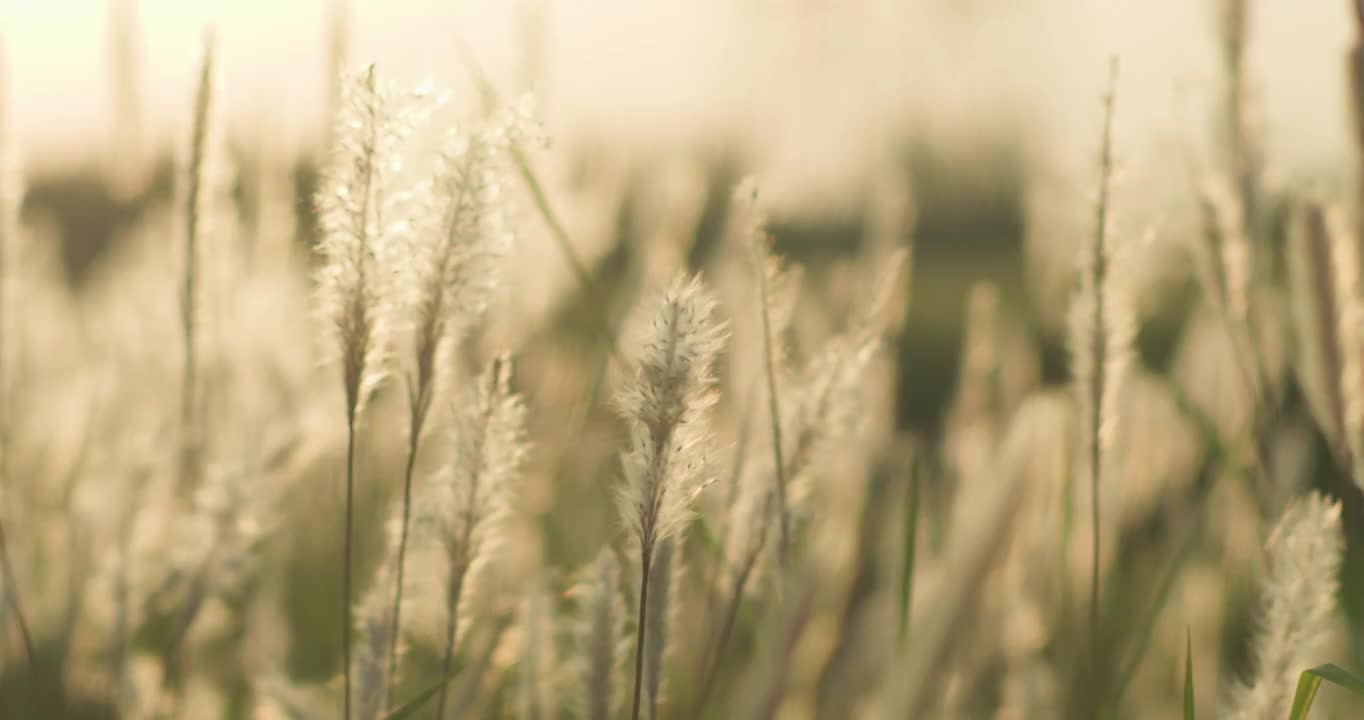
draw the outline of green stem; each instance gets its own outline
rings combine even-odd
[[[759,280],[760,297],[759,302],[763,336],[764,361],[767,389],[776,482],[777,509],[779,520],[779,539],[778,556],[783,567],[787,565],[789,548],[789,515],[786,491],[786,478],[782,448],[781,423],[771,339],[771,328],[768,306],[766,269],[760,256],[756,268]]]
[[[347,461],[346,474],[346,507],[343,557],[343,594],[342,629],[344,676],[344,699],[343,704],[345,720],[351,720],[351,645],[352,573],[354,481],[355,435],[355,419],[353,410],[348,416]]]
[[[391,689],[391,685],[397,672],[397,650],[400,633],[400,623],[404,584],[405,558],[409,532],[413,477],[420,441],[422,421],[414,408],[405,474],[402,517],[397,561],[392,618],[390,629],[390,642],[388,663],[384,686],[386,696]]]
[[[639,600],[638,618],[633,698],[631,720],[639,720],[639,716],[643,675],[643,667],[645,644],[645,626],[647,606],[652,547],[641,547],[641,588]]]

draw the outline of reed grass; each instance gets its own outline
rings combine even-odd
[[[1100,149],[1098,195],[1096,200],[1094,234],[1087,248],[1080,292],[1083,304],[1077,312],[1085,314],[1073,332],[1077,349],[1075,376],[1081,388],[1082,406],[1086,415],[1085,438],[1090,477],[1090,510],[1092,530],[1089,605],[1089,637],[1091,662],[1098,662],[1100,636],[1099,619],[1101,560],[1101,493],[1106,446],[1112,442],[1117,383],[1113,372],[1119,359],[1114,356],[1114,335],[1117,324],[1110,305],[1113,246],[1110,212],[1111,181],[1114,170],[1113,145],[1113,121],[1118,73],[1117,57],[1110,60]]]
[[[630,446],[623,459],[626,479],[617,496],[618,509],[639,553],[640,583],[631,720],[638,720],[645,680],[646,634],[651,625],[649,616],[652,573],[659,546],[682,533],[689,521],[692,503],[709,482],[705,474],[706,413],[715,401],[713,366],[724,339],[725,327],[717,318],[715,303],[696,279],[677,278],[668,287],[641,343],[643,349],[634,381],[621,392],[618,402],[630,426]]]
[[[455,37],[473,85],[470,97],[392,87],[373,64],[347,73],[352,16],[343,2],[329,3],[322,30],[329,129],[255,140],[230,106],[234,38],[206,36],[177,164],[153,164],[133,87],[133,13],[121,3],[115,14],[117,137],[138,137],[87,174],[118,209],[105,228],[115,237],[86,269],[67,275],[73,239],[41,166],[18,173],[11,104],[0,117],[0,716],[411,720],[418,717],[615,718],[1194,717],[1282,718],[1354,710],[1340,690],[1364,687],[1343,658],[1358,631],[1359,481],[1364,474],[1364,315],[1354,198],[1305,185],[1260,131],[1254,70],[1272,49],[1255,2],[1224,0],[1214,32],[1221,77],[1192,88],[1213,114],[1208,149],[1190,147],[1191,193],[1159,193],[1142,171],[1168,163],[1137,144],[1137,174],[1117,192],[1117,60],[1109,66],[1102,125],[1093,208],[1049,200],[1069,145],[1030,142],[1006,170],[967,163],[941,148],[978,137],[966,100],[941,139],[891,122],[911,143],[868,153],[846,198],[819,172],[814,198],[783,176],[784,159],[742,132],[680,148],[665,141],[622,154],[609,132],[587,141],[556,93],[547,94],[548,145],[536,117]],[[1022,254],[1000,261],[958,234],[979,220],[992,238],[1028,235]],[[655,289],[632,335],[614,318],[640,289]],[[765,171],[763,203],[736,177]],[[921,251],[912,285],[907,242],[918,232]],[[1052,256],[1079,261],[1078,273],[1051,273]],[[308,338],[310,297],[327,338]],[[1343,70],[1357,96],[1359,47]],[[236,171],[231,188],[216,183],[218,162]],[[1262,552],[1260,523],[1279,519]],[[303,146],[326,144],[320,167]],[[1086,227],[1061,238],[1066,218]]]

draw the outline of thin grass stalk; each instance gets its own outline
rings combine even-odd
[[[764,265],[765,253],[758,256],[755,268],[759,284],[759,302],[763,339],[764,370],[767,388],[768,404],[776,482],[776,490],[779,536],[778,556],[782,567],[786,567],[789,559],[789,511],[787,499],[786,477],[782,445],[781,418],[777,391],[776,372],[772,349],[770,316],[768,304],[767,269]]]
[[[448,676],[452,670],[454,652],[456,645],[458,626],[458,610],[463,588],[469,565],[466,556],[457,557],[452,569],[449,589],[447,595],[447,615],[446,644],[443,655],[442,676]],[[466,553],[473,524],[472,501],[469,506],[470,517],[466,517],[465,531],[460,542],[460,553]],[[443,718],[448,694],[448,683],[440,689],[437,707],[437,718]],[[498,375],[494,371],[493,378]],[[470,496],[475,493],[471,489]]]
[[[1364,194],[1364,2],[1354,1],[1356,29],[1356,41],[1347,54],[1347,66],[1354,123],[1354,139],[1358,164],[1359,190]],[[1364,195],[1359,199],[1364,202]],[[1364,226],[1359,230],[1364,231]]]
[[[1202,211],[1204,220],[1203,243],[1206,260],[1203,280],[1208,294],[1225,327],[1229,341],[1234,349],[1234,362],[1244,381],[1258,417],[1265,400],[1267,378],[1258,358],[1259,351],[1251,330],[1252,320],[1250,313],[1250,245],[1239,197],[1216,179],[1206,182],[1202,195]]]
[[[399,543],[397,553],[390,642],[385,680],[385,688],[390,687],[397,670],[397,651],[400,634],[401,609],[403,597],[405,562],[411,516],[413,479],[424,422],[430,403],[430,386],[421,382],[419,388],[411,395],[411,405],[408,452],[404,476],[403,502]]]
[[[395,125],[390,92],[379,85],[373,64],[358,75],[345,80],[345,102],[338,108],[334,149],[317,202],[323,230],[318,247],[326,260],[319,273],[319,301],[330,322],[339,349],[347,433],[345,526],[343,530],[342,587],[343,712],[347,720],[351,713],[354,509],[358,420],[369,394],[383,376],[389,304],[386,268],[390,230],[383,224],[388,181],[395,164],[387,156],[402,133]]]
[[[648,606],[648,596],[652,553],[653,547],[644,545],[641,550],[641,587],[638,608],[633,693],[631,716],[631,720],[639,720],[644,669],[646,618]]]
[[[674,584],[674,573],[680,561],[676,557],[676,549],[672,538],[660,542],[651,571],[655,576],[651,583],[654,593],[648,613],[649,630],[645,662],[645,676],[644,689],[647,700],[647,715],[650,720],[657,720],[663,669],[664,657],[666,652],[670,627],[669,616]]]
[[[1338,305],[1332,281],[1334,274],[1331,246],[1331,228],[1325,208],[1314,202],[1306,207],[1303,220],[1306,264],[1313,282],[1308,290],[1311,294],[1311,318],[1315,339],[1319,344],[1317,356],[1321,395],[1326,404],[1324,420],[1331,447],[1338,462],[1346,456],[1348,444],[1345,437],[1346,413],[1342,384],[1344,363],[1339,331],[1341,309]]]
[[[455,558],[447,599],[447,619],[446,642],[443,663],[443,674],[447,675],[451,672],[458,627],[458,610],[465,579],[470,565],[469,546],[476,520],[475,499],[477,495],[479,476],[475,473],[469,484],[463,529],[458,544],[459,556]],[[495,361],[489,377],[488,404],[484,411],[482,426],[486,428],[497,405],[493,400],[502,370],[500,359]],[[437,717],[443,717],[448,691],[448,684],[440,689]],[[480,444],[475,454],[481,454],[483,448]]]
[[[182,291],[182,308],[183,366],[181,409],[181,425],[182,439],[180,465],[180,489],[184,490],[197,484],[200,432],[196,402],[198,363],[198,326],[197,321],[199,286],[198,258],[203,232],[203,198],[205,191],[209,112],[211,103],[214,54],[214,37],[211,32],[205,35],[200,74],[196,91],[186,181],[185,206],[185,261]]]
[[[710,482],[703,448],[708,439],[705,416],[715,401],[713,365],[725,338],[725,325],[715,316],[716,304],[696,278],[677,277],[668,288],[645,336],[635,377],[617,399],[629,426],[629,450],[623,454],[624,482],[617,494],[617,507],[640,551],[640,582],[634,687],[631,718],[638,720],[643,680],[651,569],[657,544],[682,535],[693,514],[692,503]]]
[[[39,688],[40,677],[37,664],[35,648],[20,598],[17,580],[9,554],[7,539],[2,521],[0,521],[0,569],[8,597],[8,602],[15,618],[15,624],[19,630],[29,674],[32,699],[35,709],[41,708],[41,694]]]
[[[1091,483],[1092,551],[1089,620],[1089,645],[1092,662],[1098,662],[1098,636],[1100,589],[1101,532],[1100,497],[1103,455],[1100,429],[1103,421],[1103,403],[1107,341],[1105,309],[1105,291],[1108,280],[1108,220],[1112,167],[1112,125],[1118,67],[1116,56],[1110,62],[1108,90],[1105,94],[1099,193],[1096,205],[1095,236],[1091,250],[1090,269],[1094,303],[1092,337],[1088,338],[1093,365],[1088,390],[1090,394],[1089,440]]]
[[[447,597],[447,613],[446,642],[443,654],[442,669],[442,677],[449,677],[453,669],[453,660],[457,637],[458,621],[458,608],[462,593],[467,566],[461,562],[453,572],[452,578]],[[444,719],[447,702],[449,683],[441,687],[438,698],[436,718]]]
[[[1226,138],[1226,160],[1233,177],[1242,220],[1249,233],[1266,251],[1267,235],[1254,231],[1260,211],[1260,177],[1262,165],[1262,153],[1257,141],[1251,104],[1248,100],[1250,87],[1246,59],[1249,34],[1249,23],[1252,10],[1249,0],[1222,0],[1219,21],[1220,48],[1224,82],[1220,124]],[[1265,370],[1259,344],[1255,341],[1249,349],[1258,370]],[[1253,342],[1258,337],[1257,327],[1253,323],[1247,327]]]
[[[1235,183],[1241,222],[1247,243],[1255,252],[1247,272],[1252,278],[1264,276],[1272,269],[1254,259],[1272,260],[1271,238],[1263,229],[1261,192],[1263,160],[1251,107],[1246,57],[1252,9],[1249,0],[1223,0],[1220,28],[1225,79],[1224,120],[1228,141],[1228,157]],[[1273,385],[1263,347],[1263,328],[1248,314],[1243,325],[1247,343],[1246,351],[1255,375],[1255,385],[1262,393],[1255,396],[1255,411],[1251,420],[1258,433],[1264,434]],[[1249,295],[1248,300],[1253,310],[1254,298]]]
[[[448,483],[435,486],[432,501],[437,508],[441,542],[448,561],[448,575],[446,581],[447,622],[444,661],[448,675],[459,639],[460,606],[465,586],[475,581],[489,544],[494,543],[509,501],[510,486],[524,454],[523,426],[524,406],[511,391],[511,360],[504,355],[492,360],[478,384],[468,390],[470,395],[458,408],[454,436],[456,450],[449,469]],[[447,686],[440,689],[438,706],[443,714],[450,691]]]
[[[494,211],[488,200],[487,174],[496,149],[487,129],[471,135],[461,157],[443,157],[444,165],[437,171],[433,194],[440,207],[440,224],[422,231],[414,280],[419,292],[416,302],[415,371],[407,376],[409,407],[409,438],[392,615],[392,633],[386,679],[396,674],[406,556],[412,505],[412,484],[424,427],[438,389],[437,377],[448,370],[448,359],[466,327],[485,306],[483,295],[493,284],[491,261],[500,256],[495,228],[488,227]]]
[[[705,564],[705,586],[708,590],[705,619],[708,628],[717,610],[718,594],[714,589],[716,574],[730,570],[726,550],[727,538],[717,535],[702,514],[698,514],[695,524],[706,547],[712,554],[714,562]],[[746,460],[751,431],[751,417],[754,411],[755,394],[750,388],[745,394],[745,400],[739,405],[743,410],[738,426],[728,478],[727,495],[723,507],[733,507],[737,499],[740,480]],[[713,646],[714,636],[708,638],[700,656],[697,677],[702,677]]]
[[[353,409],[348,413],[347,430],[346,501],[343,553],[343,576],[342,597],[344,610],[341,617],[342,627],[344,680],[343,717],[347,720],[351,717],[351,639],[353,541],[354,471],[356,428],[355,423],[355,414]]]

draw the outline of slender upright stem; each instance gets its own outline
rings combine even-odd
[[[180,480],[182,491],[198,482],[199,429],[196,404],[197,378],[197,326],[199,273],[198,264],[203,220],[200,216],[201,196],[204,191],[204,167],[206,154],[213,59],[213,35],[207,35],[195,101],[189,164],[186,177],[184,241],[185,259],[182,292],[183,371],[181,405],[181,430],[182,434]]]
[[[697,695],[692,715],[697,720],[701,717],[714,689],[722,657],[735,625],[747,583],[750,577],[762,545],[761,540],[756,549],[746,559],[736,578],[730,600],[726,607],[725,617],[713,651],[708,653],[701,688]]]
[[[388,667],[385,679],[385,692],[389,690],[397,669],[397,653],[404,583],[405,558],[410,520],[413,475],[420,443],[421,421],[415,411],[412,420],[408,456],[405,473],[402,517],[398,550],[390,640]]]
[[[39,679],[36,654],[27,622],[19,597],[17,580],[10,560],[3,523],[0,521],[0,570],[3,574],[4,585],[8,592],[8,600],[21,636],[30,675],[30,684],[35,710],[39,705]]]
[[[352,603],[352,547],[354,491],[355,427],[355,416],[353,408],[348,415],[346,498],[346,511],[344,537],[342,631],[344,675],[344,699],[343,704],[345,720],[349,720],[351,716],[351,643],[352,625],[351,621]]]
[[[639,715],[642,685],[647,605],[652,547],[641,547],[641,588],[639,600],[637,638],[635,660],[634,686],[631,719],[639,720]]]
[[[789,545],[789,513],[786,492],[786,479],[782,446],[781,423],[771,339],[766,270],[762,263],[763,256],[759,256],[757,267],[760,295],[759,302],[763,336],[764,366],[766,378],[776,482],[777,511],[779,518],[779,540],[778,555],[783,568],[787,564]]]
[[[454,569],[447,604],[447,619],[446,644],[443,663],[442,678],[448,681],[452,672],[454,651],[457,638],[458,608],[467,565],[461,560]],[[439,692],[436,716],[437,720],[443,720],[447,703],[448,690],[450,683],[446,681],[441,687]]]
[[[1092,361],[1090,396],[1090,448],[1092,536],[1092,552],[1089,622],[1089,642],[1092,662],[1098,662],[1099,605],[1100,597],[1100,500],[1102,453],[1101,424],[1103,420],[1103,401],[1107,344],[1107,319],[1105,315],[1105,292],[1108,281],[1108,244],[1107,231],[1112,162],[1112,122],[1118,63],[1116,57],[1110,61],[1109,87],[1104,100],[1104,122],[1101,155],[1101,173],[1098,200],[1096,206],[1096,235],[1092,250],[1092,288],[1094,295],[1094,313],[1090,352]]]

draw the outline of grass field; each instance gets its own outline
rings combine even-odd
[[[1203,48],[1214,70],[1179,90],[1209,115],[1168,129],[1150,91],[1156,61],[1116,41],[1091,68],[1103,91],[1068,99],[1085,112],[1007,116],[1017,100],[972,104],[1007,50],[1023,73],[1063,54],[1030,33],[1042,20],[984,21],[992,2],[923,10],[866,0],[843,8],[755,3],[730,12],[658,10],[683,38],[707,37],[705,17],[741,17],[822,41],[787,46],[754,29],[751,72],[772,71],[774,87],[748,106],[717,58],[702,58],[677,90],[679,119],[651,147],[646,108],[668,102],[627,96],[643,67],[675,80],[668,50],[602,80],[591,112],[577,77],[552,105],[535,97],[556,75],[534,32],[511,52],[538,82],[509,80],[459,31],[426,57],[455,58],[420,85],[357,51],[353,36],[403,44],[399,10],[390,29],[336,1],[316,18],[324,127],[295,136],[240,120],[242,35],[205,28],[173,131],[160,131],[137,94],[139,37],[165,47],[168,23],[138,25],[133,2],[112,3],[109,141],[97,150],[35,151],[11,77],[32,88],[34,69],[0,61],[0,713],[0,719],[769,718],[1234,718],[1364,718],[1364,529],[1364,291],[1360,225],[1364,143],[1364,16],[1349,16],[1351,42],[1329,74],[1300,80],[1345,88],[1338,136],[1282,143],[1283,116],[1317,128],[1328,107],[1273,108],[1259,78],[1273,51],[1304,46],[1274,0],[1208,0]],[[879,65],[896,47],[870,28],[890,17],[930,18],[955,37],[1008,41],[993,59],[914,42],[933,33],[907,30],[904,68]],[[965,80],[927,78],[910,101],[885,94],[896,73],[957,64]],[[765,142],[761,116],[801,92],[820,93],[817,119],[774,116]],[[712,87],[718,114],[760,119],[745,132],[696,116]],[[525,2],[528,29],[547,32],[548,4]],[[738,29],[716,27],[713,48],[732,60]],[[608,11],[567,22],[570,35]],[[1076,85],[1058,75],[1049,100]]]

